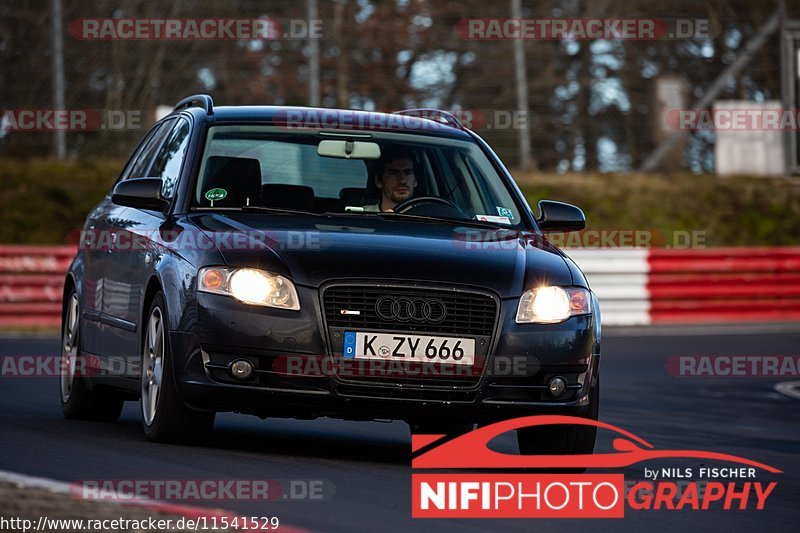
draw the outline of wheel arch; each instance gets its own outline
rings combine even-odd
[[[62,292],[62,315],[66,308],[66,301],[69,294],[73,289],[78,293],[77,284],[71,272],[66,274],[64,281]]]
[[[161,293],[165,309],[161,311],[165,322],[167,342],[172,346],[171,332],[181,329],[179,325],[184,311],[184,301],[180,291],[175,288],[180,286],[173,281],[172,270],[167,268],[162,271],[154,270],[148,279],[143,292],[141,309],[139,342],[140,352],[143,348],[145,335],[150,307],[156,294]]]
[[[84,264],[80,249],[73,259],[68,268],[64,278],[64,283],[62,288],[61,311],[62,327],[67,305],[67,298],[71,290],[74,289],[78,297],[79,307],[82,307],[83,302],[82,293],[83,286],[80,282],[83,276]],[[79,316],[79,320],[82,320],[82,316]]]
[[[140,342],[143,342],[146,325],[150,306],[155,296],[159,292],[163,292],[163,287],[161,281],[157,276],[153,275],[149,279],[146,286],[142,302],[141,313],[141,320],[140,322],[141,326]],[[165,309],[164,315],[169,316]]]
[[[144,348],[145,335],[147,328],[147,323],[149,316],[150,307],[155,297],[159,292],[164,293],[163,289],[163,285],[160,279],[154,274],[149,277],[143,293],[142,304],[140,310],[141,315],[138,339],[139,345],[139,354]],[[168,313],[165,308],[162,315],[168,320]]]
[[[65,321],[68,302],[68,297],[72,290],[75,290],[80,305],[81,299],[80,288],[74,277],[73,272],[68,272],[65,277],[62,291],[61,308],[61,320],[62,334]],[[78,316],[79,322],[83,317]]]

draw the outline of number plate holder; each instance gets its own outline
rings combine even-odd
[[[475,361],[475,354],[476,342],[474,338],[431,335],[419,335],[411,333],[387,333],[352,331],[344,331],[343,358],[347,360],[388,360],[425,363],[441,363],[461,365],[473,365]]]

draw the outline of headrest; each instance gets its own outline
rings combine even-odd
[[[342,206],[342,207],[349,206],[361,206],[365,205],[366,188],[345,187],[340,190],[339,196]]]

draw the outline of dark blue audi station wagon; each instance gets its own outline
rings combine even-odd
[[[421,109],[387,113],[270,106],[215,107],[210,96],[198,95],[184,99],[145,135],[107,195],[87,216],[78,252],[69,269],[64,288],[61,397],[63,412],[68,418],[116,421],[126,400],[140,402],[145,435],[153,441],[200,443],[210,436],[217,411],[271,417],[406,421],[416,433],[458,434],[500,420],[534,414],[565,414],[597,419],[599,396],[600,319],[598,302],[576,264],[545,238],[547,233],[583,230],[586,222],[580,208],[558,202],[541,200],[535,216],[506,168],[485,141],[445,111]],[[596,427],[586,424],[519,429],[516,434],[522,453],[565,454],[593,452]]]

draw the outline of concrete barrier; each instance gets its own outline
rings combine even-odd
[[[59,327],[64,275],[76,251],[75,246],[0,246],[0,328],[29,327]]]
[[[565,250],[582,269],[601,302],[602,315],[604,324],[621,325],[672,323],[705,323],[791,321],[800,319],[800,247],[779,247],[775,248],[728,248],[677,250],[661,249]]]

